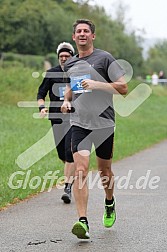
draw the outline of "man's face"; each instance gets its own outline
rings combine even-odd
[[[66,52],[61,52],[59,55],[59,63],[61,67],[64,67],[64,65],[67,59],[71,57],[72,57],[70,53]]]
[[[81,46],[90,46],[88,47],[92,46],[93,42],[93,41],[95,38],[95,34],[92,34],[91,30],[90,29],[89,25],[85,24],[78,24],[76,27],[75,33],[74,33],[72,37],[73,39],[76,43],[76,45],[80,47]]]

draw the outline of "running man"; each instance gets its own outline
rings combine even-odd
[[[81,239],[90,239],[87,214],[88,194],[88,187],[87,183],[80,183],[87,178],[89,166],[90,155],[92,144],[94,142],[98,169],[100,174],[105,193],[105,199],[103,221],[103,225],[108,228],[112,227],[116,219],[114,191],[114,183],[113,181],[114,175],[111,169],[111,163],[113,152],[114,132],[115,118],[113,106],[113,94],[121,94],[123,95],[127,93],[127,85],[124,78],[125,72],[116,61],[114,57],[109,52],[94,48],[93,42],[95,39],[95,26],[90,20],[80,19],[73,24],[73,33],[72,37],[76,44],[79,53],[65,63],[65,70],[70,78],[69,84],[66,87],[65,98],[61,109],[63,113],[70,111],[73,106],[76,112],[71,114],[72,136],[72,149],[75,167],[75,178],[73,190],[79,219],[74,225],[72,229],[72,233]]]
[[[42,117],[46,117],[48,110],[45,106],[45,97],[49,91],[50,104],[49,111],[49,120],[51,121],[55,143],[59,158],[64,162],[64,168],[65,184],[64,193],[61,198],[67,204],[71,202],[71,188],[73,183],[74,167],[73,158],[71,150],[71,132],[69,118],[70,120],[69,114],[63,115],[60,109],[64,99],[64,91],[65,87],[64,78],[64,65],[67,59],[68,59],[74,55],[74,48],[70,43],[64,42],[59,44],[57,48],[57,52],[59,63],[59,65],[48,70],[45,77],[42,82],[38,90],[37,99],[39,107],[40,115]]]

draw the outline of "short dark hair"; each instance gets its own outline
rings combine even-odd
[[[90,20],[86,19],[79,19],[75,21],[73,25],[73,32],[74,34],[76,30],[76,26],[79,24],[85,24],[89,25],[90,29],[93,34],[95,33],[95,27],[94,23]]]

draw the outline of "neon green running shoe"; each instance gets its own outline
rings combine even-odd
[[[115,205],[115,198],[114,201],[112,205],[105,205],[105,210],[103,216],[103,225],[108,228],[112,227],[115,222],[116,218]]]
[[[79,221],[75,223],[72,229],[72,233],[78,237],[80,239],[88,239],[90,238],[89,233],[89,228],[87,224],[80,221]]]

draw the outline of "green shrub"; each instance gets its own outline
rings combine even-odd
[[[16,61],[17,62],[21,63],[24,67],[28,67],[33,68],[38,70],[43,69],[44,61],[44,56],[32,55],[25,55],[17,54],[9,52],[5,53],[3,53],[3,60],[2,67],[6,67],[16,65]],[[8,62],[6,66],[6,61]],[[11,63],[11,64],[9,63],[10,61]],[[12,63],[15,62],[14,64]]]
[[[21,62],[15,60],[11,61],[8,60],[4,61],[3,60],[2,66],[3,68],[16,67],[24,67],[24,64]]]
[[[45,59],[50,62],[52,66],[54,66],[58,64],[58,59],[56,54],[54,53],[51,53],[47,54]]]

